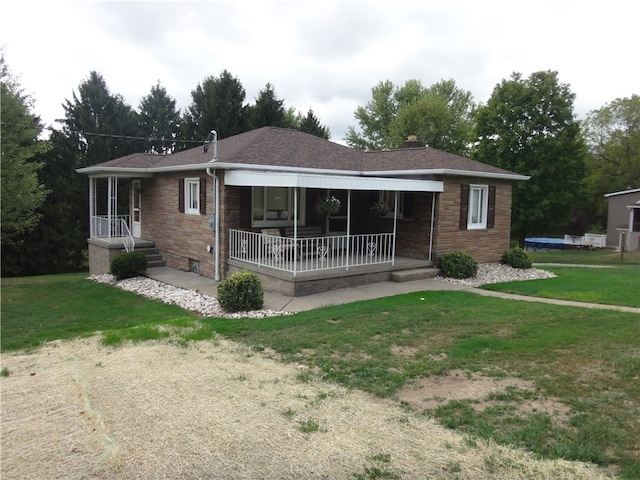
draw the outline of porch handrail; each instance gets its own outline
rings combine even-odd
[[[120,229],[123,234],[121,238],[126,252],[134,251],[135,247],[135,241],[128,226],[126,221],[122,218],[120,221]]]
[[[294,275],[298,273],[334,269],[348,269],[355,266],[395,263],[394,233],[384,233],[349,235],[337,235],[303,238],[282,237],[247,231],[230,229],[229,258],[261,266],[287,271]]]

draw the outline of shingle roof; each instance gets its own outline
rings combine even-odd
[[[359,172],[386,172],[444,170],[453,170],[481,173],[487,175],[518,175],[511,172],[466,158],[428,147],[408,148],[385,151],[367,152],[357,150],[296,130],[272,127],[264,127],[219,140],[217,147],[217,163],[227,166],[234,164],[262,167],[284,167],[294,169],[310,169]],[[152,171],[156,169],[173,169],[212,166],[213,149],[209,148],[206,153],[202,145],[185,151],[167,155],[142,153],[130,155],[78,170],[82,173],[90,173],[115,169]]]

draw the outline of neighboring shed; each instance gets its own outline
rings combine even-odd
[[[615,192],[604,195],[608,200],[607,235],[607,245],[611,246],[620,247],[621,240],[621,236],[624,232],[625,238],[625,248],[629,251],[636,251],[640,250],[640,189],[630,189],[628,190]]]

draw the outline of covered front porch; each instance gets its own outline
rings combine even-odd
[[[390,280],[396,272],[427,268],[431,266],[436,202],[436,194],[442,191],[442,182],[426,179],[409,179],[280,172],[267,175],[262,171],[227,171],[224,179],[225,187],[240,188],[240,204],[251,205],[251,220],[240,220],[240,228],[231,228],[225,232],[228,273],[244,269],[257,272],[266,288],[287,295],[297,296]],[[324,213],[317,205],[336,202],[336,210]],[[376,211],[383,203],[385,211]]]

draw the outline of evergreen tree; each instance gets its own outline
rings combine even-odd
[[[171,153],[174,149],[175,140],[180,131],[180,112],[176,108],[176,100],[169,96],[166,90],[159,82],[152,87],[150,93],[140,101],[139,110],[140,134],[148,139],[147,151],[158,153]]]
[[[330,139],[330,131],[326,126],[322,126],[311,108],[307,111],[307,115],[302,118],[299,125],[299,130],[328,140]]]
[[[63,105],[65,117],[62,121],[65,136],[76,145],[81,153],[79,166],[89,166],[133,153],[144,151],[145,147],[145,142],[138,139],[141,135],[137,113],[128,105],[124,101],[120,94],[112,95],[109,90],[103,78],[99,73],[92,71],[87,79],[81,83],[78,89],[79,96],[73,91],[72,100],[66,100]]]
[[[487,104],[477,111],[477,134],[478,142],[475,157],[479,161],[525,175],[531,175],[531,180],[514,182],[512,210],[512,237],[521,242],[527,234],[551,234],[561,232],[568,224],[571,214],[581,195],[581,183],[584,176],[584,143],[573,110],[574,95],[568,85],[560,82],[557,72],[542,71],[534,73],[527,79],[516,73],[496,86]]]
[[[192,91],[192,101],[183,118],[183,128],[181,138],[189,140],[207,140],[212,129],[218,133],[218,138],[225,138],[240,133],[249,129],[249,122],[247,109],[244,105],[245,91],[239,80],[231,75],[228,71],[224,70],[219,77],[208,77]],[[191,147],[194,145],[186,145],[182,147]]]
[[[254,105],[249,108],[251,123],[251,128],[259,128],[265,126],[270,126],[281,127],[285,126],[285,118],[284,101],[277,98],[274,88],[270,83],[267,83],[264,89],[260,91]]]

